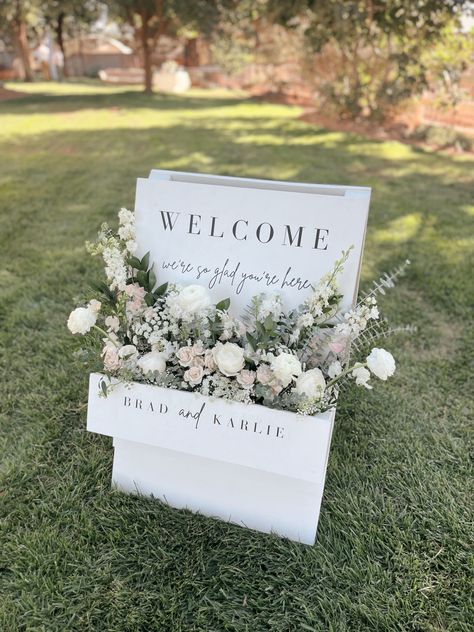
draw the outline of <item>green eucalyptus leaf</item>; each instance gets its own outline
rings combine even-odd
[[[129,265],[136,270],[140,270],[142,269],[141,262],[137,257],[131,256],[127,259],[128,266]]]
[[[155,297],[159,297],[165,294],[167,290],[168,286],[168,282],[166,282],[158,287],[155,291],[154,293]]]
[[[141,270],[137,272],[137,279],[140,286],[147,290],[149,289],[148,277],[148,273],[142,270]]]
[[[264,323],[264,327],[268,332],[272,331],[274,327],[274,323],[272,318],[271,315],[268,315],[265,319]]]
[[[155,301],[155,296],[151,293],[147,293],[145,296],[145,301],[147,305],[151,307],[154,305]]]
[[[257,321],[256,324],[256,329],[259,336],[265,336],[266,334],[266,332],[264,326],[261,322]]]
[[[150,256],[150,252],[147,252],[143,257],[141,260],[141,269],[145,271],[148,271],[149,262]]]
[[[247,340],[254,351],[258,350],[257,349],[258,343],[255,337],[251,335],[251,334],[247,332],[246,335]]]
[[[149,283],[150,290],[152,290],[156,284],[157,280],[155,272],[151,269],[150,270],[148,273]]]
[[[102,392],[105,397],[107,397],[108,391],[106,383],[104,379],[101,379],[100,383],[100,387]]]
[[[216,309],[220,311],[226,311],[229,309],[230,305],[230,298],[227,298],[221,301],[216,304]]]

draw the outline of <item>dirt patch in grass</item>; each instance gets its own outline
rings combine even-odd
[[[454,358],[459,349],[463,335],[464,328],[458,320],[449,318],[444,311],[436,308],[433,303],[425,299],[420,292],[410,289],[402,284],[397,289],[398,299],[411,307],[411,312],[404,321],[408,324],[416,324],[418,330],[412,340],[407,342],[420,362],[434,362],[438,360],[449,360]]]
[[[394,140],[408,144],[454,154],[474,151],[474,144],[467,138],[448,127],[438,126],[423,126],[411,131],[404,123],[398,122],[389,123],[382,126],[367,121],[353,121],[338,119],[331,117],[313,109],[308,109],[301,115],[300,120],[323,127],[330,130],[355,134],[377,140]]]
[[[4,101],[7,100],[20,98],[28,96],[28,94],[23,92],[10,90],[2,87],[0,87],[0,101]]]

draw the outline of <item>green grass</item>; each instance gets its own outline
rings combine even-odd
[[[23,99],[0,103],[0,290],[2,514],[0,629],[4,631],[227,631],[270,632],[395,630],[460,631],[472,629],[470,516],[468,436],[473,410],[470,358],[473,351],[473,159],[432,153],[394,142],[381,142],[310,126],[298,120],[298,108],[256,103],[231,94],[196,92],[184,97],[145,96],[132,89],[103,87],[90,82],[82,84],[16,86],[32,93]],[[373,186],[373,193],[363,272],[363,282],[409,257],[414,262],[399,291],[384,298],[383,305],[394,321],[417,324],[420,333],[388,343],[400,366],[393,380],[372,392],[350,389],[339,405],[316,546],[309,547],[180,511],[152,501],[110,491],[112,440],[85,432],[87,374],[72,359],[72,339],[64,324],[75,299],[100,272],[99,263],[87,257],[83,246],[104,219],[112,223],[120,205],[133,206],[135,179],[154,167],[302,181]]]

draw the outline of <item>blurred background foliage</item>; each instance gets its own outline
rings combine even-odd
[[[430,102],[435,108],[454,108],[467,97],[472,102],[473,91],[472,64],[474,47],[472,34],[473,4],[466,0],[328,0],[241,0],[123,0],[75,2],[71,0],[2,0],[0,9],[0,74],[16,59],[17,75],[31,82],[35,77],[35,51],[46,36],[52,47],[58,47],[64,60],[64,76],[81,73],[68,60],[68,43],[79,39],[79,45],[93,35],[113,37],[129,46],[134,58],[126,63],[141,71],[140,78],[147,92],[153,91],[153,71],[169,58],[194,70],[193,83],[213,87],[218,84],[252,90],[256,93],[280,95],[285,99],[312,106],[335,118],[381,122],[392,119],[417,96],[429,94]],[[98,74],[101,63],[89,68],[83,61],[84,75]],[[79,56],[85,56],[83,43]]]

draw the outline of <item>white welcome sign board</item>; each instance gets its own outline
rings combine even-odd
[[[335,412],[334,410],[311,417],[142,384],[118,385],[106,399],[99,396],[101,375],[93,374],[90,379],[87,429],[114,437],[113,485],[124,491],[151,495],[180,508],[184,507],[265,532],[273,532],[311,545],[315,539]],[[289,183],[153,170],[148,179],[138,179],[135,209],[139,257],[148,251],[160,284],[169,281],[184,284],[199,283],[208,287],[216,301],[229,297],[233,314],[241,313],[253,295],[267,291],[280,291],[288,308],[301,304],[322,275],[331,269],[342,251],[354,246],[342,278],[343,304],[346,309],[353,304],[357,291],[371,189]]]
[[[354,249],[341,278],[341,286],[344,296],[343,306],[347,308],[352,304],[357,288],[368,210],[369,190],[362,188],[347,188],[286,183],[157,171],[152,171],[149,179],[138,179],[135,205],[138,255],[142,256],[149,251],[159,280],[185,284],[198,283],[206,286],[215,299],[231,298],[231,311],[240,315],[255,294],[267,291],[280,291],[288,306],[301,304],[313,284],[331,269],[343,250],[353,245]]]

